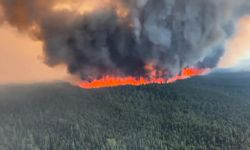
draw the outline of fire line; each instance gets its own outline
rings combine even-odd
[[[209,72],[209,69],[204,69],[190,68],[186,68],[182,70],[181,74],[171,78],[151,77],[152,78],[139,77],[135,77],[129,76],[125,77],[107,76],[104,77],[100,79],[96,79],[92,81],[85,81],[81,82],[79,86],[82,88],[88,89],[101,88],[109,87],[124,86],[129,85],[136,86],[154,84],[162,84],[173,83],[179,80],[182,80],[187,79],[191,77],[197,76],[205,74]]]

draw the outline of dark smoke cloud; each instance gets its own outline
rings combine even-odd
[[[211,53],[206,56],[203,60],[197,63],[196,67],[201,68],[215,68],[219,62],[221,57],[222,57],[225,51],[224,47],[222,46],[216,46],[211,52]]]
[[[213,48],[223,43],[233,32],[235,21],[240,17],[247,14],[250,7],[247,0],[240,0],[236,2],[232,0],[116,0],[123,4],[129,11],[129,15],[121,17],[117,13],[117,7],[108,7],[84,14],[69,10],[54,11],[51,6],[61,1],[55,0],[0,0],[0,4],[3,8],[5,21],[16,27],[21,31],[31,33],[34,38],[43,41],[46,59],[46,63],[51,66],[55,66],[61,64],[67,65],[69,72],[73,74],[78,75],[83,79],[89,79],[99,77],[110,74],[121,75],[146,76],[145,65],[152,64],[157,68],[166,71],[166,76],[174,75],[179,72],[184,67],[196,66],[204,68],[211,68],[216,66],[224,51],[223,48]]]

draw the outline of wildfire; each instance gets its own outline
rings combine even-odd
[[[168,78],[154,77],[148,78],[140,77],[138,78],[130,76],[126,77],[125,77],[105,76],[105,77],[91,81],[83,81],[80,85],[81,88],[89,89],[98,88],[111,87],[120,86],[124,86],[129,85],[136,86],[152,84],[159,84],[172,83],[178,80],[183,80],[188,78],[205,74],[209,72],[209,69],[203,69],[189,68],[185,68],[187,69],[183,69],[182,73],[172,78]]]
[[[209,72],[209,69],[204,69],[190,68],[186,68],[182,71],[181,75],[178,75],[174,77],[168,79],[167,82],[168,83],[173,83],[177,81],[178,80],[182,80],[197,76],[205,74]]]

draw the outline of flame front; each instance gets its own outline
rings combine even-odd
[[[123,86],[129,85],[136,86],[154,84],[160,84],[173,83],[177,81],[178,80],[183,80],[188,78],[205,74],[209,72],[209,69],[205,69],[189,68],[185,68],[181,73],[181,74],[171,78],[155,77],[153,76],[148,78],[142,77],[131,77],[133,76],[122,77],[110,76],[108,75],[100,79],[98,79],[88,82],[90,81],[83,81],[80,85],[81,88],[89,89],[98,88],[110,87]]]
[[[174,77],[168,79],[167,82],[168,83],[173,83],[179,80],[181,80],[188,79],[188,78],[197,76],[202,75],[208,73],[210,69],[204,69],[190,68],[186,68],[182,71],[181,75],[178,75]]]

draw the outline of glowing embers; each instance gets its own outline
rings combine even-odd
[[[104,76],[103,78],[94,80],[92,81],[83,81],[81,84],[80,82],[80,87],[88,89],[97,88],[109,87],[122,86],[129,85],[136,86],[152,84],[159,84],[172,83],[178,80],[183,80],[188,78],[205,74],[209,72],[209,69],[203,69],[189,68],[185,68],[181,73],[181,74],[171,78],[165,78],[157,77],[153,76],[149,78],[139,77],[134,77],[130,76],[126,77]]]

